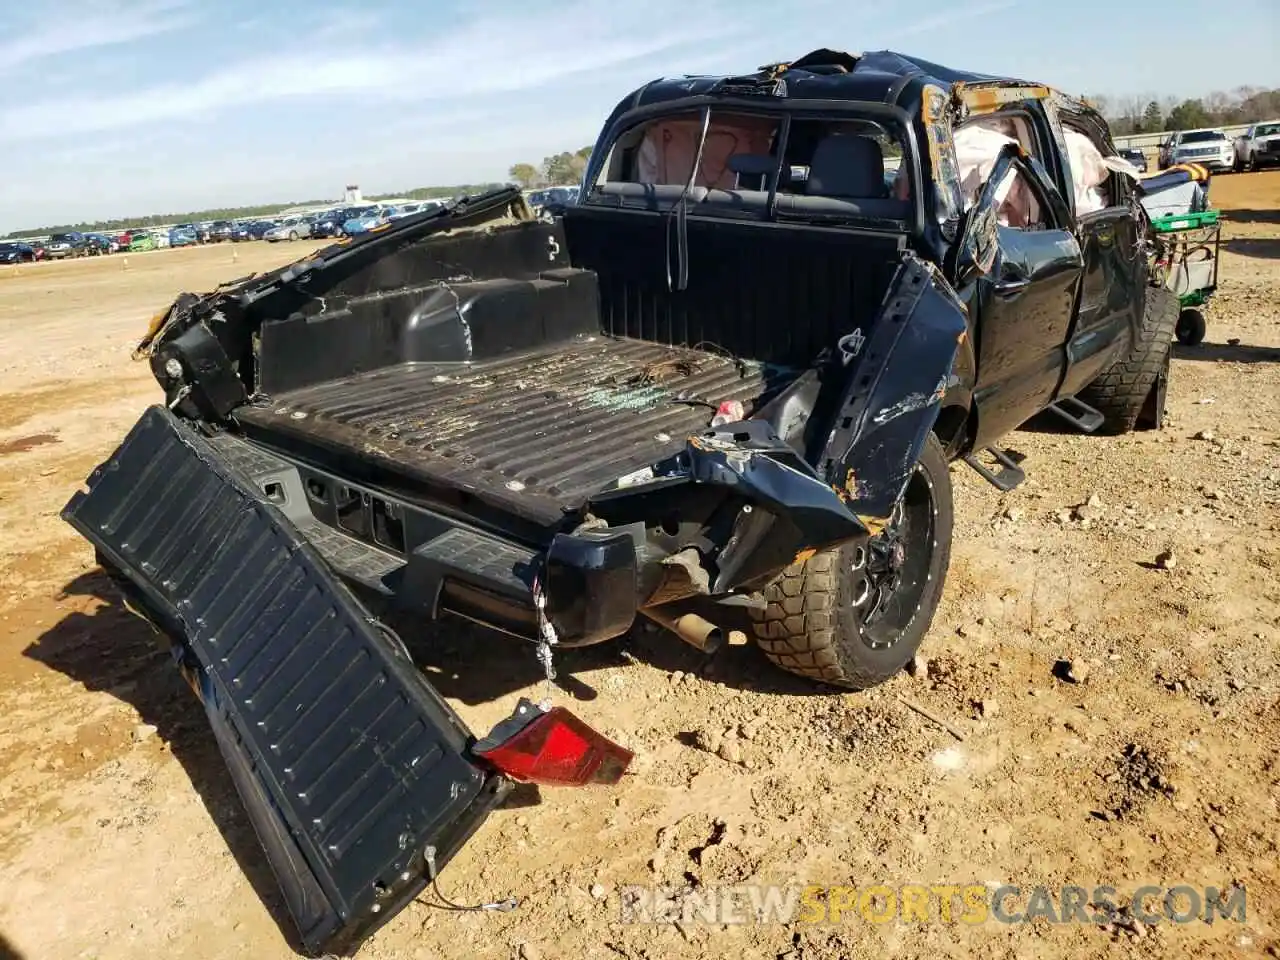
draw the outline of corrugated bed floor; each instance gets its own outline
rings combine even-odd
[[[505,504],[521,506],[538,514],[558,515],[563,506],[577,506],[612,480],[680,450],[688,434],[706,428],[719,402],[734,399],[748,401],[770,396],[791,381],[797,373],[707,352],[641,341],[598,336],[520,356],[473,364],[404,364],[278,395],[267,405],[241,410],[238,416],[252,426],[368,453]]]

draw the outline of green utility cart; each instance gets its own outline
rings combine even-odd
[[[1160,282],[1178,296],[1181,308],[1175,332],[1179,343],[1194,346],[1203,340],[1206,332],[1206,321],[1202,310],[1217,288],[1221,225],[1220,212],[1215,209],[1181,214],[1168,214],[1152,220],[1157,247],[1154,267]]]

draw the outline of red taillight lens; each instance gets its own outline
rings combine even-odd
[[[558,706],[546,711],[522,698],[513,716],[496,726],[489,736],[477,744],[473,752],[514,780],[552,785],[614,784],[620,779],[633,757],[632,753],[597,732],[564,708]]]

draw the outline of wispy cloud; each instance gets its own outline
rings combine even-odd
[[[6,39],[0,39],[0,74],[28,67],[33,63],[54,56],[122,44],[189,26],[196,18],[183,0],[154,0],[131,3],[112,2],[91,4],[76,0],[66,2],[26,5],[23,9],[31,13],[25,20],[17,8],[4,11]]]
[[[654,2],[645,7],[646,18],[627,14],[592,17],[584,7],[572,7],[548,16],[476,20],[452,32],[415,43],[392,42],[375,45],[335,41],[332,23],[290,45],[290,52],[259,52],[189,82],[159,84],[131,92],[72,96],[11,105],[0,111],[0,139],[11,142],[108,131],[154,123],[197,119],[222,110],[284,100],[354,97],[402,104],[533,89],[583,73],[614,67],[727,31],[711,17],[651,18]],[[566,36],[574,36],[573,57],[558,56]],[[656,5],[677,11],[676,0],[657,0]]]
[[[1017,5],[1020,0],[990,0],[986,2],[948,9],[942,12],[890,28],[887,34],[890,38],[895,39],[930,33],[958,23],[970,22],[978,18],[1006,10]]]

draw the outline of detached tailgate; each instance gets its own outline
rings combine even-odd
[[[88,478],[89,491],[75,494],[62,513],[129,580],[151,615],[175,638],[194,677],[223,754],[308,951],[348,953],[425,887],[424,848],[434,845],[437,865],[446,861],[485,818],[496,799],[497,783],[465,757],[470,735],[461,721],[377,627],[355,597],[335,578],[287,519],[218,455],[210,444],[161,406],[147,410],[115,454]]]

